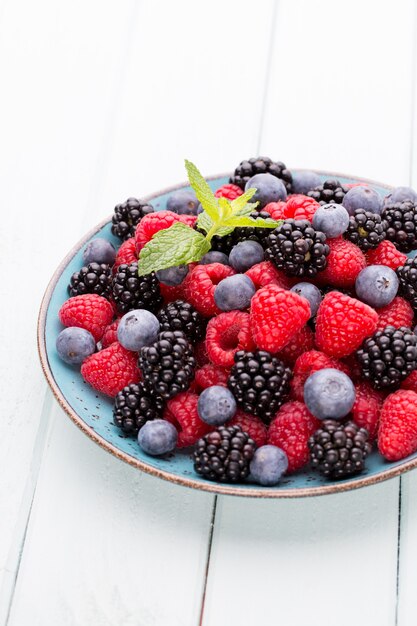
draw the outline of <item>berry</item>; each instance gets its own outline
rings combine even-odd
[[[207,317],[211,317],[221,312],[215,303],[214,296],[216,285],[225,278],[234,274],[234,270],[230,267],[217,263],[206,265],[199,265],[194,268],[187,279],[186,291],[188,300],[198,312]]]
[[[397,275],[391,268],[381,265],[372,265],[364,268],[359,274],[355,283],[355,290],[358,298],[373,307],[378,308],[386,306],[392,302],[396,295],[398,290],[399,282]]]
[[[300,221],[289,219],[282,223],[279,227],[272,231],[267,240],[268,247],[265,252],[266,259],[272,261],[277,268],[284,270],[286,274],[294,276],[305,276],[312,277],[325,268],[330,250],[324,234],[315,230],[307,220]]]
[[[260,174],[257,174],[248,180],[245,186],[246,191],[255,187],[256,192],[252,198],[252,202],[259,202],[257,209],[261,209],[271,202],[276,202],[280,200],[285,200],[287,197],[287,192],[284,183],[277,177],[269,173],[264,173]]]
[[[239,242],[236,246],[235,245],[232,249],[229,256],[230,265],[238,272],[245,272],[253,266],[264,261],[264,252],[263,248],[259,243],[249,240]]]
[[[209,358],[208,358],[206,342],[205,340],[204,340],[197,343],[194,350],[196,361],[198,367],[202,367],[207,364],[209,364]]]
[[[113,234],[124,240],[134,236],[136,227],[143,217],[154,212],[153,206],[135,198],[129,198],[126,202],[116,205],[112,219],[112,225],[111,229]]]
[[[133,236],[122,243],[117,253],[115,261],[113,267],[113,273],[115,273],[119,266],[123,264],[129,264],[137,261],[138,259],[136,249],[135,240]]]
[[[71,297],[79,295],[83,295],[88,293],[100,295],[108,299],[109,299],[111,292],[111,270],[109,265],[92,262],[75,272],[71,277],[68,287],[68,292]]]
[[[234,363],[234,357],[237,352],[243,350],[253,350],[255,346],[252,336],[250,324],[250,318],[249,314],[238,311],[233,311],[220,314],[209,321],[206,334],[206,346],[208,355],[211,362],[217,366],[226,367],[231,367]]]
[[[327,260],[327,267],[318,277],[322,284],[329,284],[335,287],[349,288],[354,286],[357,277],[361,270],[365,268],[366,264],[366,260],[364,255],[360,249],[352,243],[341,238],[336,238],[327,241],[330,251]]]
[[[295,293],[309,301],[310,307],[311,317],[314,317],[322,300],[322,295],[319,289],[314,285],[310,283],[304,282],[300,282],[292,286],[290,290]]]
[[[191,345],[182,331],[164,331],[159,334],[157,341],[152,344],[141,349],[138,363],[144,379],[150,382],[157,393],[166,399],[170,398],[187,389],[194,377],[195,361]]]
[[[200,392],[212,386],[227,386],[227,382],[229,375],[229,371],[224,368],[218,367],[212,364],[206,364],[196,370],[194,384],[197,391]]]
[[[230,264],[228,256],[224,253],[219,251],[211,250],[203,256],[199,263],[204,265],[215,263],[220,263],[228,266]]]
[[[330,356],[338,358],[347,356],[355,351],[365,339],[374,333],[378,322],[378,314],[366,304],[339,292],[333,291],[325,296],[319,308],[316,319],[316,344],[318,348]]]
[[[312,220],[312,224],[315,229],[324,233],[327,237],[332,238],[340,236],[347,230],[349,223],[349,216],[345,208],[341,205],[333,203],[320,205],[315,212]]]
[[[101,347],[106,348],[117,340],[117,330],[120,319],[116,319],[116,320],[107,326],[104,331],[103,335],[101,339]]]
[[[194,470],[206,479],[218,482],[228,482],[235,483],[243,481],[249,474],[249,464],[253,457],[256,447],[255,442],[237,426],[220,426],[218,429],[206,435],[197,442],[194,452]]]
[[[372,214],[380,214],[382,210],[382,204],[383,204],[381,196],[374,190],[368,186],[361,186],[360,185],[349,189],[343,199],[342,205],[343,204],[350,216],[354,215],[357,209],[361,209]]]
[[[323,420],[319,428],[310,438],[308,444],[311,455],[311,467],[330,479],[339,479],[362,472],[365,467],[365,460],[372,450],[368,440],[368,430],[360,428],[352,421],[342,424],[336,420]]]
[[[384,330],[377,331],[373,336],[366,339],[361,347],[357,352],[357,357],[362,369],[363,376],[377,389],[389,389],[398,388],[401,381],[405,379],[411,372],[417,368],[417,336],[408,328],[404,327],[396,328],[388,325]]]
[[[304,386],[304,401],[309,411],[316,417],[321,420],[329,419],[339,419],[345,417],[352,409],[355,399],[355,388],[350,378],[342,372],[333,368],[324,368],[310,375],[307,379]]]
[[[147,346],[155,342],[160,331],[160,325],[158,320],[153,314],[146,310],[142,309],[138,309],[126,313],[121,319],[117,329],[117,338],[121,345],[127,349],[133,351],[139,351],[142,347]]]
[[[377,330],[382,330],[387,326],[393,326],[396,328],[403,326],[411,328],[413,323],[414,315],[411,305],[404,299],[400,297],[395,297],[393,301],[386,306],[379,309],[378,314],[379,318],[377,326]]]
[[[291,191],[292,177],[291,173],[282,162],[273,162],[269,157],[256,157],[241,162],[234,172],[234,175],[230,178],[230,182],[238,186],[243,190],[248,180],[256,174],[265,173],[271,174],[282,180],[286,188],[288,193]]]
[[[409,376],[406,379],[402,381],[401,385],[401,389],[409,390],[413,391],[417,393],[417,370],[413,370]]]
[[[185,189],[180,189],[174,192],[168,197],[166,209],[180,215],[197,215],[197,208],[199,203],[195,194],[194,191]]]
[[[269,426],[268,437],[268,444],[274,445],[281,449],[286,453],[288,460],[288,473],[293,472],[303,467],[308,462],[309,458],[308,442],[309,438],[319,426],[320,422],[313,416],[309,412],[307,408],[302,402],[293,401],[287,403],[282,406]]]
[[[194,308],[190,303],[183,300],[176,300],[166,305],[156,314],[160,324],[161,331],[182,331],[190,342],[194,344],[205,336],[206,321]]]
[[[100,264],[106,264],[111,266],[115,263],[116,253],[114,246],[108,241],[102,238],[94,238],[86,246],[83,252],[83,259],[84,265],[94,262]]]
[[[291,218],[298,220],[305,220],[312,221],[316,211],[320,204],[308,196],[300,194],[292,194],[287,200],[285,204],[284,215],[284,219]],[[278,220],[282,218],[274,218]]]
[[[328,179],[322,184],[317,186],[314,190],[309,191],[307,195],[315,200],[321,204],[325,204],[332,203],[341,204],[345,195],[347,190],[338,180],[334,179]]]
[[[400,390],[388,396],[383,404],[381,412],[380,423],[378,434],[378,448],[380,453],[389,461],[398,461],[413,453],[417,450],[417,394],[412,391],[406,390]]]
[[[186,215],[179,215],[171,211],[165,210],[146,215],[140,222],[134,234],[137,253],[139,254],[142,249],[152,238],[157,232],[168,228],[177,222],[181,222],[191,227],[193,227],[196,221],[196,216]]]
[[[394,270],[403,265],[407,261],[407,256],[399,251],[391,241],[383,240],[376,249],[368,251],[366,257],[368,266],[378,264],[387,266]]]
[[[96,342],[100,340],[107,326],[111,323],[114,314],[112,305],[104,297],[94,294],[87,294],[69,298],[62,306],[59,311],[59,319],[64,326],[75,326],[89,331],[93,336]]]
[[[251,310],[250,314],[253,337],[257,346],[262,349],[275,353],[283,349],[286,345],[306,323],[311,316],[310,305],[306,299],[291,291],[286,291],[275,285],[271,284],[257,291],[251,302]]]
[[[325,368],[333,368],[341,371],[345,370],[344,366],[336,360],[319,351],[312,349],[301,354],[296,360],[294,366],[293,377],[290,384],[291,388],[291,398],[298,401],[303,402],[304,400],[304,385],[308,377],[315,372]]]
[[[221,252],[226,255],[229,255],[233,247],[239,243],[245,241],[254,241],[260,244],[264,249],[266,246],[266,241],[271,229],[268,227],[260,227],[253,226],[249,227],[236,227],[230,234],[223,236],[215,235],[211,241],[211,252]],[[268,212],[255,210],[251,212],[250,216],[253,220],[262,219],[270,219],[270,215]],[[211,254],[210,252],[206,254]]]
[[[161,419],[155,419],[144,424],[144,426],[139,430],[138,441],[139,445],[145,453],[154,456],[158,456],[166,454],[173,451],[176,447],[178,438],[178,434],[176,429],[172,424],[165,420]]]
[[[281,449],[275,446],[269,445],[264,445],[256,450],[253,458],[250,464],[250,472],[253,479],[256,483],[265,486],[272,486],[278,484],[282,476],[288,470],[288,459],[286,453]]]
[[[234,184],[225,184],[216,190],[214,194],[216,198],[223,197],[231,201],[235,200],[235,199],[243,194],[243,189],[238,186]]]
[[[377,248],[381,242],[385,240],[386,232],[386,222],[382,219],[380,215],[363,209],[357,209],[350,215],[348,227],[345,233],[345,237],[364,251],[371,249]]]
[[[277,221],[289,217],[287,214],[287,203],[283,201],[273,202],[269,203],[263,208],[263,212],[268,214],[269,217]],[[311,198],[310,201],[314,202]]]
[[[235,415],[237,407],[235,399],[230,390],[223,386],[211,386],[202,391],[201,395],[199,396],[197,408],[199,416],[204,422],[212,426],[217,426],[222,425],[229,421]]]
[[[85,359],[81,367],[81,373],[85,381],[94,389],[106,395],[113,397],[126,386],[139,381],[139,373],[136,362],[137,358],[135,353],[129,351],[122,347],[118,342],[114,342],[108,347],[92,355]]]
[[[369,441],[371,442],[375,440],[377,436],[381,409],[383,400],[382,394],[371,387],[369,383],[362,381],[355,384],[355,401],[352,410],[352,419],[358,426],[366,429],[369,434]]]
[[[189,271],[189,265],[180,265],[164,269],[158,270],[156,274],[157,279],[162,283],[170,287],[175,287],[181,285],[186,277]]]
[[[202,421],[198,415],[197,409],[198,401],[198,395],[190,392],[183,392],[168,401],[167,406],[164,412],[164,418],[175,426],[178,432],[178,437],[177,448],[188,447],[195,444],[197,441],[211,430],[210,426]]]
[[[177,300],[184,299],[185,295],[186,281],[185,279],[179,286],[174,287],[170,287],[161,283],[159,284],[160,288],[161,295],[165,303],[169,303]]]
[[[267,427],[259,417],[249,414],[238,408],[233,418],[228,422],[227,426],[237,425],[254,440],[257,446],[265,445],[267,440]]]
[[[408,201],[415,203],[417,203],[417,194],[412,188],[404,186],[396,188],[391,192],[385,196],[384,201],[384,205],[394,203]]]
[[[116,426],[120,428],[124,433],[129,434],[136,435],[146,422],[161,417],[164,405],[163,399],[154,392],[152,388],[148,383],[142,381],[138,383],[133,383],[123,388],[115,397],[113,412],[113,420]]]
[[[417,312],[417,258],[412,258],[405,260],[405,263],[396,270],[399,281],[399,293],[409,301],[414,311]]]
[[[135,262],[128,265],[124,264],[119,266],[113,279],[112,290],[113,297],[118,311],[123,314],[129,311],[142,308],[153,312],[157,311],[162,303],[162,298],[158,281],[154,273],[143,276],[138,276],[138,263]]]
[[[385,205],[382,215],[387,224],[386,229],[386,238],[395,244],[396,248],[402,252],[409,252],[417,248],[417,205],[409,201],[404,201]]]
[[[265,351],[248,352],[240,351],[235,354],[235,363],[231,371],[227,385],[235,397],[238,405],[242,407],[244,411],[260,417],[266,422],[270,421],[277,409],[281,406],[289,392],[289,383],[291,376],[291,371],[280,359]]]
[[[214,298],[217,307],[222,311],[243,310],[249,308],[251,300],[256,290],[254,285],[250,278],[244,274],[237,274],[224,279],[215,287]]]
[[[56,342],[56,348],[60,358],[69,364],[77,364],[82,363],[84,359],[94,353],[96,349],[96,344],[94,338],[90,332],[82,328],[76,327],[68,327],[61,331],[58,336]]]
[[[245,273],[252,281],[257,289],[264,287],[270,284],[274,284],[284,289],[290,288],[291,280],[282,272],[278,271],[270,261],[264,261],[253,266]]]
[[[293,180],[292,183],[292,187],[293,193],[298,194],[306,194],[310,191],[319,186],[321,182],[320,176],[316,173],[312,171],[304,170],[293,171],[292,176]]]

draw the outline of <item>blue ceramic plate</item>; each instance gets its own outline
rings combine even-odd
[[[135,439],[124,437],[112,422],[112,401],[107,397],[99,395],[84,382],[78,369],[65,364],[57,355],[55,347],[56,338],[62,327],[58,318],[58,311],[67,297],[67,288],[71,275],[83,265],[82,252],[87,242],[96,236],[105,237],[117,246],[121,242],[111,234],[110,224],[111,220],[107,219],[86,235],[66,257],[56,271],[47,289],[40,310],[38,329],[38,346],[43,370],[54,395],[64,410],[83,432],[101,446],[122,460],[152,475],[192,488],[224,494],[258,497],[288,497],[311,496],[353,489],[385,480],[417,466],[417,453],[400,462],[386,463],[376,451],[369,458],[367,471],[357,477],[335,482],[330,482],[308,470],[284,478],[278,487],[265,488],[248,482],[240,485],[222,485],[205,480],[194,472],[189,450],[177,452],[169,458],[156,458],[146,455],[139,447]],[[171,192],[181,187],[188,188],[186,183],[149,196],[146,200],[150,201],[156,210],[166,209],[166,202]],[[355,183],[362,179],[325,172],[318,172],[323,180],[336,177],[343,183]],[[218,176],[208,180],[213,190],[228,181],[228,176]],[[367,180],[384,197],[390,188]]]

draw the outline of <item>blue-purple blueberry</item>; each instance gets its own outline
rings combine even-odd
[[[355,401],[355,389],[352,381],[345,373],[333,368],[325,368],[310,375],[307,379],[304,386],[304,401],[309,411],[317,418],[322,420],[327,419],[340,419],[346,416],[351,410]]]
[[[156,276],[160,282],[168,286],[177,286],[181,284],[187,275],[189,271],[188,265],[180,265],[156,271]]]
[[[310,283],[304,282],[300,282],[293,286],[290,290],[294,292],[308,300],[310,307],[311,313],[311,317],[315,316],[322,300],[322,294],[318,288],[314,285]]]
[[[199,202],[193,190],[180,189],[172,193],[169,197],[167,201],[167,209],[178,214],[183,215],[196,215],[199,204]]]
[[[256,483],[265,486],[272,486],[277,484],[288,469],[288,458],[285,452],[280,448],[269,444],[259,447],[255,452],[253,458],[250,463],[250,472],[251,476]]]
[[[258,242],[250,240],[246,240],[241,242],[240,242],[233,247],[229,255],[229,261],[231,266],[238,272],[244,272],[251,268],[252,266],[261,262],[264,260],[264,250]]]
[[[276,202],[282,200],[286,200],[287,196],[286,188],[281,180],[272,174],[266,173],[261,174],[257,174],[248,180],[245,186],[245,190],[252,188],[256,188],[256,192],[250,202],[258,202],[259,204],[257,208],[259,210],[271,202]]]
[[[345,207],[339,204],[333,203],[320,205],[316,210],[313,217],[312,224],[315,229],[324,233],[329,238],[334,238],[339,236],[347,230],[349,223],[349,215]]]
[[[138,436],[138,441],[139,445],[145,453],[154,456],[158,456],[166,454],[173,451],[177,444],[178,434],[176,428],[168,421],[161,419],[147,421],[139,431]]]
[[[363,269],[359,274],[355,283],[355,290],[358,298],[367,304],[375,308],[379,308],[387,305],[394,299],[398,292],[399,282],[396,272],[390,268],[384,265],[370,265]]]
[[[128,312],[120,320],[117,330],[117,337],[120,344],[127,349],[133,351],[139,351],[143,346],[148,346],[155,342],[160,331],[160,324],[155,315],[144,309],[137,309]]]
[[[380,214],[382,210],[383,200],[382,198],[375,190],[368,186],[356,186],[349,189],[343,199],[342,204],[346,209],[350,216],[354,214],[355,210],[360,208],[373,213]]]
[[[396,188],[391,192],[385,196],[384,200],[384,204],[394,203],[406,201],[412,201],[413,203],[417,203],[417,192],[411,188],[406,186],[401,186]]]
[[[203,390],[199,397],[197,407],[198,414],[202,421],[213,426],[219,426],[224,424],[228,421],[235,415],[237,408],[236,401],[232,393],[228,388],[218,385],[214,385]]]
[[[221,311],[243,310],[248,308],[252,298],[256,291],[253,281],[249,277],[244,274],[236,274],[220,281],[215,288],[214,295],[214,299],[216,304]]]
[[[210,251],[204,255],[200,261],[200,264],[204,264],[219,263],[230,266],[229,258],[225,253],[218,251]]]
[[[72,365],[81,363],[89,356],[95,352],[96,348],[96,344],[94,338],[90,332],[84,329],[76,327],[68,327],[60,332],[56,340],[56,349],[61,359],[67,363]]]
[[[298,194],[302,194],[306,195],[310,191],[321,185],[321,179],[319,175],[312,171],[304,170],[298,171],[292,171],[292,189],[293,193]]]
[[[87,244],[83,252],[83,261],[85,266],[92,262],[103,264],[113,265],[116,257],[116,251],[113,245],[105,239],[101,238],[95,238]]]

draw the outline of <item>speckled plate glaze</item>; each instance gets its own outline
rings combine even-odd
[[[375,451],[369,458],[367,471],[357,477],[331,483],[308,470],[284,478],[278,486],[271,488],[262,487],[249,482],[237,485],[222,485],[205,480],[194,472],[190,451],[177,452],[168,458],[153,458],[141,451],[135,439],[125,438],[112,423],[112,400],[97,393],[83,381],[79,369],[70,366],[61,361],[56,352],[55,345],[56,338],[62,327],[58,318],[58,312],[62,304],[67,298],[67,285],[72,274],[82,266],[82,251],[89,240],[98,236],[106,238],[117,246],[121,243],[111,234],[110,217],[90,231],[67,255],[54,274],[43,298],[38,321],[38,347],[43,370],[54,395],[66,413],[85,434],[102,447],[127,463],[154,476],[185,486],[221,494],[256,497],[280,498],[314,496],[344,491],[369,485],[394,477],[417,466],[417,453],[400,462],[387,463]],[[336,177],[343,183],[367,182],[383,196],[390,190],[388,186],[354,177],[325,172],[317,172],[323,180]],[[180,188],[189,188],[186,183],[148,196],[146,200],[151,202],[156,210],[166,209],[166,202],[171,192]],[[210,177],[209,183],[213,190],[228,181],[228,175]]]

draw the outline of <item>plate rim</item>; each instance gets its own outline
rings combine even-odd
[[[233,485],[206,482],[174,475],[170,472],[156,468],[122,451],[99,435],[89,426],[83,420],[70,405],[61,391],[54,377],[49,364],[45,335],[47,314],[51,298],[57,283],[68,264],[72,259],[88,241],[92,237],[111,221],[111,216],[100,222],[86,233],[71,249],[61,261],[52,276],[43,295],[38,315],[37,330],[37,347],[43,373],[52,392],[58,403],[73,423],[77,425],[83,433],[102,448],[124,462],[148,474],[178,485],[220,495],[231,495],[239,497],[264,498],[296,498],[313,497],[345,492],[382,482],[398,476],[417,467],[417,457],[395,467],[385,469],[376,475],[365,476],[342,483],[335,482],[313,487],[293,488],[289,489],[271,488],[250,489],[242,485]],[[390,190],[394,187],[376,181],[356,176],[332,172],[325,170],[309,170],[321,175],[329,175],[333,177],[350,178]],[[144,201],[149,202],[160,196],[189,186],[189,181],[171,186],[143,197]],[[231,176],[230,172],[205,177],[208,181]],[[303,171],[304,168],[294,168],[290,171]]]

